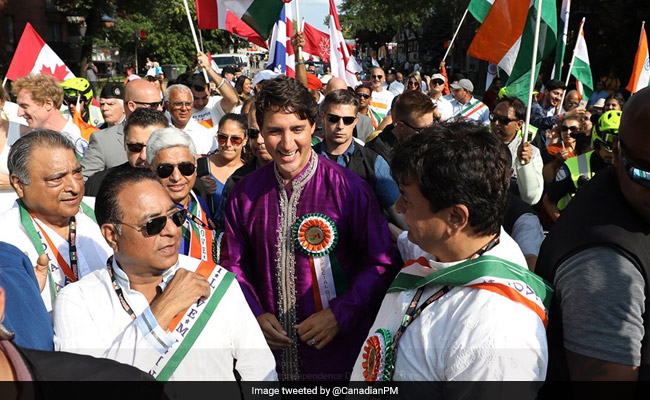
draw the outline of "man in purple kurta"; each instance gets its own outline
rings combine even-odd
[[[311,138],[317,114],[317,105],[305,87],[291,78],[279,77],[269,82],[258,96],[255,110],[267,151],[272,155],[274,162],[253,172],[236,185],[226,207],[225,216],[226,230],[221,245],[221,264],[236,275],[270,347],[275,350],[279,374],[283,380],[348,380],[355,360],[389,284],[398,270],[397,255],[391,243],[387,225],[371,188],[353,173],[311,151]]]

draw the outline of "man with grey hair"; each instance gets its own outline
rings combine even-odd
[[[196,163],[197,150],[194,143],[189,135],[173,127],[156,130],[150,137],[147,143],[147,161],[151,168],[158,176],[167,191],[176,205],[187,210],[189,216],[183,225],[183,234],[179,253],[203,260],[217,261],[213,250],[213,234],[210,223],[211,217],[208,206],[204,199],[193,190],[197,180]]]
[[[96,132],[92,135],[87,149],[81,162],[84,180],[86,180],[97,172],[120,165],[128,161],[125,154],[122,150],[124,147],[124,136],[125,118],[120,123],[105,129]],[[145,80],[141,79],[130,82],[125,88],[124,93],[124,112],[127,119],[136,109],[146,107],[162,111],[162,102],[160,91],[152,84]]]
[[[8,167],[10,174],[10,182],[18,197],[12,208],[0,215],[0,240],[14,245],[23,251],[37,267],[35,272],[38,279],[42,297],[47,310],[51,312],[58,290],[92,272],[92,267],[99,265],[90,261],[107,259],[110,249],[105,242],[96,223],[93,210],[82,202],[84,188],[80,165],[75,156],[75,147],[66,137],[55,131],[36,128],[14,143],[8,157]]]
[[[215,137],[210,130],[192,118],[193,95],[191,89],[184,85],[176,84],[168,87],[165,94],[165,102],[171,124],[175,127],[189,135],[193,141],[199,154],[204,155],[209,153],[217,148]]]

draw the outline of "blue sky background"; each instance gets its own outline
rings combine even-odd
[[[325,18],[329,13],[329,0],[299,0],[300,14],[301,18],[304,18],[306,22],[318,29],[325,32],[328,32],[328,27],[323,23]],[[335,4],[339,7],[341,3],[341,0],[335,0]]]

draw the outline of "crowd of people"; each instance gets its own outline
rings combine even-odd
[[[496,88],[481,101],[474,94],[474,82],[462,76],[403,74],[375,66],[370,72],[370,82],[353,87],[333,76],[324,84],[299,61],[294,79],[263,70],[251,78],[213,69],[207,55],[198,53],[199,72],[160,85],[149,79],[128,79],[125,86],[107,83],[98,95],[103,126],[94,120],[91,107],[95,84],[84,79],[61,83],[51,76],[35,75],[17,79],[10,88],[18,111],[0,122],[0,197],[0,247],[0,364],[13,366],[4,377],[22,380],[26,360],[52,350],[109,359],[137,368],[143,379],[245,381],[365,381],[374,387],[390,381],[457,381],[632,380],[645,377],[650,349],[646,346],[650,223],[650,143],[643,132],[650,115],[650,89],[642,90],[627,100],[617,93],[588,101],[556,80],[549,80],[533,105],[530,126],[525,125],[526,104]],[[481,397],[468,389],[456,397]],[[433,386],[432,396],[441,396],[445,389]],[[9,95],[0,88],[0,107]]]

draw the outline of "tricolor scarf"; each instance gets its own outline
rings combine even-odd
[[[465,108],[460,111],[451,118],[453,120],[458,121],[462,119],[469,118],[470,116],[484,107],[488,107],[486,105],[478,100],[473,101],[475,102],[469,102]]]
[[[209,227],[207,216],[197,199],[192,193],[190,193],[189,212],[203,223],[203,225],[195,221],[188,214],[188,219],[182,228],[183,238],[186,242],[186,255],[204,261],[217,262],[214,257],[213,252],[213,232]]]

